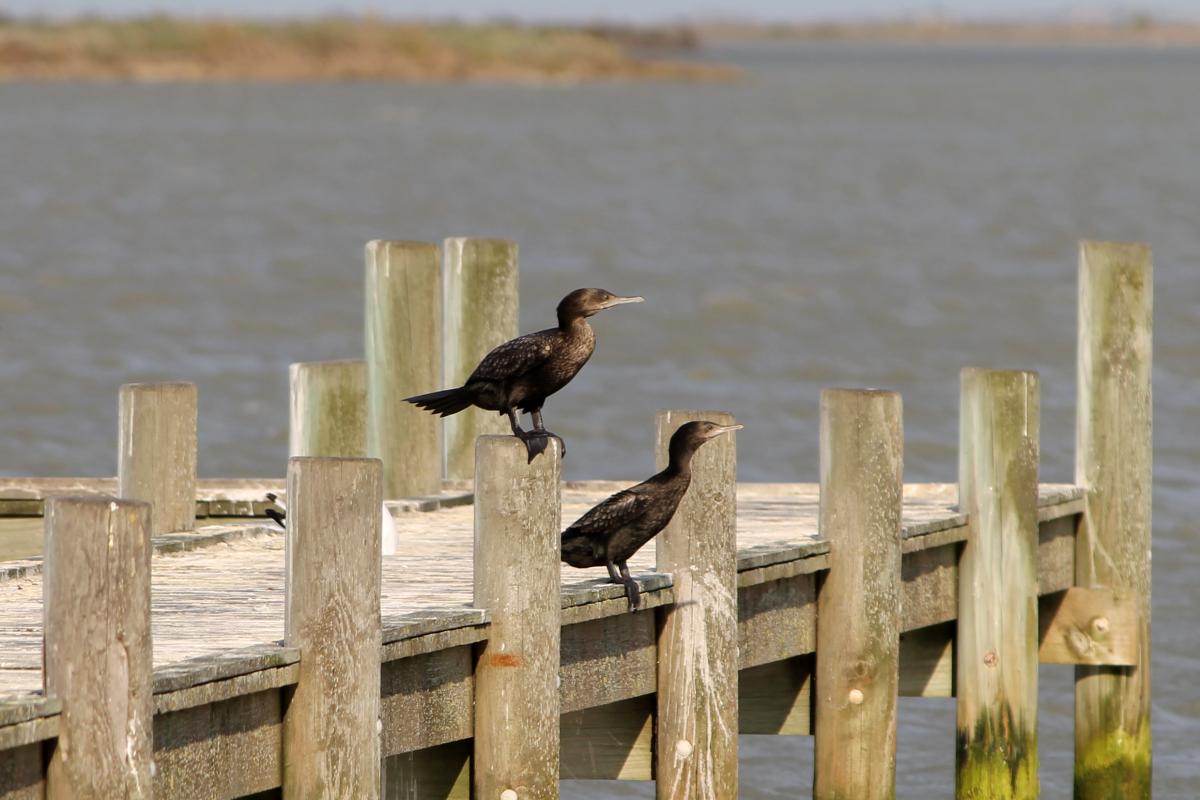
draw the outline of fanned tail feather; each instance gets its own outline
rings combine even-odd
[[[460,387],[406,398],[405,401],[443,417],[455,414],[472,405],[471,395],[464,387]]]

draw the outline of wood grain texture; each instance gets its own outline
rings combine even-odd
[[[42,747],[40,743],[22,745],[6,751],[0,754],[0,800],[42,800],[45,796],[45,784],[43,766]]]
[[[146,502],[152,505],[152,535],[194,530],[196,511],[197,425],[197,387],[190,383],[148,383],[121,385],[119,393],[118,497]]]
[[[961,373],[959,469],[961,509],[968,514],[970,532],[960,556],[958,613],[956,794],[959,799],[1033,800],[1038,793],[1037,712],[1038,647],[1037,586],[1039,437],[1040,433],[1039,379],[1036,373],[966,368]]]
[[[469,739],[386,757],[384,764],[384,800],[470,800],[471,781],[470,774],[472,745]]]
[[[561,779],[634,780],[645,781],[653,779],[653,720],[655,701],[653,695],[643,695],[614,703],[563,713],[560,725],[561,751]]]
[[[1133,598],[1110,589],[1092,589],[1073,587],[1063,592],[1041,598],[1039,605],[1040,663],[1134,666],[1137,662],[1138,604]]]
[[[498,799],[504,791],[513,791],[520,800],[552,800],[557,797],[560,765],[559,693],[560,641],[560,489],[561,445],[555,440],[528,465],[525,445],[515,437],[490,435],[477,439],[474,574],[474,606],[488,610],[491,622],[489,637],[479,654],[475,675],[474,796]]]
[[[625,614],[618,616],[611,616],[563,627],[561,637],[560,697],[561,712],[566,713],[591,706],[598,706],[635,696],[653,694],[656,688],[656,628],[653,614]]]
[[[1085,513],[1076,542],[1076,584],[1085,588],[1108,587],[1138,603],[1138,663],[1131,667],[1076,667],[1075,792],[1077,800],[1095,800],[1118,796],[1132,800],[1150,797],[1151,787],[1151,585],[1152,393],[1151,385],[1153,268],[1150,247],[1140,244],[1083,241],[1080,248],[1076,452],[1075,482],[1086,489]]]
[[[517,336],[519,321],[518,288],[518,248],[516,242],[502,239],[449,238],[444,241],[444,291],[445,337],[443,373],[446,386],[461,386],[485,355],[497,346]],[[509,424],[503,415],[471,407],[443,420],[445,443],[445,476],[450,479],[473,479],[475,440],[480,435],[509,433]]]
[[[822,391],[820,413],[821,536],[830,541],[830,568],[818,593],[814,786],[814,800],[894,798],[901,565],[901,514],[903,446],[901,398],[891,391],[832,389]]]
[[[810,654],[764,664],[741,670],[739,677],[739,732],[745,734],[796,735],[812,735],[812,691],[814,662]]]
[[[403,401],[406,397],[442,389],[442,278],[440,249],[433,243],[377,240],[366,244],[366,283],[365,302],[368,411],[368,454],[384,461],[384,495],[389,499],[439,493],[442,475],[442,419]]]
[[[471,645],[459,645],[385,663],[382,669],[382,751],[384,756],[431,747],[471,737],[474,729],[474,653]]]
[[[290,401],[289,436],[289,456],[363,457],[367,455],[367,370],[365,360],[337,360],[333,361],[293,363],[289,369]]]
[[[297,683],[284,715],[284,795],[302,800],[332,797],[378,798],[380,794],[380,652],[382,644],[380,609],[380,519],[382,503],[382,466],[377,459],[322,458],[290,458],[288,466],[289,509],[286,552],[285,642],[301,650]]]
[[[62,700],[58,738],[47,769],[46,792],[47,800],[69,800],[75,798],[147,798],[151,797],[152,731],[152,657],[150,619],[150,506],[146,503],[108,498],[60,498],[47,501],[44,627],[45,692]]]
[[[955,697],[955,674],[954,657],[956,626],[954,621],[903,632],[900,636],[899,657],[899,680],[898,695],[903,696],[932,697]]]
[[[692,459],[692,482],[675,515],[657,539],[657,571],[672,574],[675,603],[660,610],[656,747],[656,795],[659,800],[717,800],[737,796],[738,666],[736,446],[735,433],[721,435],[702,446]],[[657,413],[657,461],[660,469],[667,465],[669,437],[688,421],[707,420],[723,426],[736,423],[728,412],[666,410]]]

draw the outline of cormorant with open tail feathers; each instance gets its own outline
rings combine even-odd
[[[546,448],[548,437],[560,438],[545,429],[542,419],[541,410],[546,398],[568,384],[589,359],[595,349],[595,335],[586,318],[612,306],[643,301],[642,297],[621,297],[601,289],[586,288],[572,291],[557,306],[558,326],[519,337],[500,345],[485,356],[463,386],[407,398],[407,402],[445,417],[473,406],[507,415],[514,435],[525,441],[530,461]],[[518,423],[518,411],[531,413],[533,431],[525,432]]]
[[[583,568],[606,565],[612,583],[624,584],[632,611],[640,606],[640,594],[637,584],[630,576],[626,562],[638,550],[667,526],[691,483],[691,459],[699,447],[712,438],[743,428],[740,424],[723,426],[707,421],[693,421],[681,425],[670,438],[668,467],[645,481],[615,494],[591,509],[562,533],[561,560],[572,567]]]

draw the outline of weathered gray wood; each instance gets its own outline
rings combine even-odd
[[[739,668],[743,670],[809,652],[815,650],[816,620],[816,575],[802,574],[740,588],[738,592],[739,640],[738,646]]]
[[[1037,559],[1038,571],[1038,594],[1043,595],[1064,590],[1074,585],[1075,537],[1082,516],[1078,513],[1041,522],[1039,526],[1039,538]]]
[[[469,740],[452,742],[434,747],[389,756],[384,762],[384,800],[470,800],[470,771],[472,746]]]
[[[461,386],[484,356],[498,345],[518,335],[518,250],[516,242],[500,239],[449,238],[444,241],[444,380],[447,386]],[[450,479],[473,479],[475,439],[480,435],[509,433],[508,421],[501,415],[474,408],[469,408],[444,420],[445,442],[445,476]]]
[[[476,797],[528,800],[557,799],[560,763],[558,670],[560,647],[560,445],[556,440],[529,465],[525,445],[515,437],[489,435],[477,439],[474,569],[474,606],[488,609],[491,621],[489,637],[478,658],[475,675],[474,791]]]
[[[656,796],[661,800],[719,800],[737,795],[738,665],[738,629],[736,556],[736,440],[731,432],[704,444],[693,458],[691,485],[671,523],[657,538],[657,570],[673,575],[674,605],[664,607],[660,613],[656,750]],[[726,412],[666,410],[657,413],[657,459],[660,469],[667,464],[669,439],[681,424],[696,420],[708,420],[723,426],[734,424],[734,417]]]
[[[1039,659],[1041,663],[1104,665],[1111,666],[1134,666],[1137,659],[1137,601],[1129,595],[1121,595],[1110,589],[1092,589],[1073,587],[1063,592],[1043,598],[1039,605]]]
[[[1037,712],[1037,586],[1039,430],[1039,380],[1036,373],[967,368],[961,372],[959,473],[959,505],[969,515],[969,533],[960,557],[957,649],[957,705],[956,796],[965,800],[982,797],[1018,800],[1031,800],[1038,795]]]
[[[605,705],[571,711],[562,715],[560,727],[561,747],[561,779],[653,780],[653,716],[655,701],[653,695],[643,695]]]
[[[153,706],[150,613],[150,507],[147,503],[99,497],[79,498],[52,498],[47,502],[44,614],[45,694],[62,699],[58,738],[49,762],[46,785],[47,800],[78,798],[147,798],[151,797],[152,731]]]
[[[812,700],[813,656],[806,655],[768,663],[742,670],[739,675],[739,732],[743,734],[799,735],[812,735]]]
[[[457,645],[383,664],[381,681],[383,730],[382,735],[382,752],[386,756],[435,746],[471,737],[474,729],[474,653],[471,645]]]
[[[380,611],[380,521],[382,498],[382,466],[377,459],[324,458],[290,458],[288,466],[289,515],[287,531],[285,641],[301,651],[297,684],[284,716],[284,794],[290,798],[359,797],[371,800],[380,796],[380,652],[382,641]]]
[[[954,623],[950,622],[903,632],[900,636],[899,657],[899,678],[898,695],[903,696],[934,697],[955,697],[954,650],[956,627]]]
[[[365,360],[338,360],[332,361],[294,363],[290,365],[290,405],[289,456],[363,457],[367,455],[367,370]]]
[[[564,627],[561,634],[560,709],[563,714],[586,707],[602,705],[636,696],[653,694],[656,688],[655,670],[657,657],[655,620],[652,614],[621,615],[602,618]]]
[[[118,496],[152,504],[152,535],[195,529],[196,507],[197,417],[197,390],[195,384],[187,383],[124,384],[119,391]]]
[[[440,418],[403,401],[405,397],[442,389],[442,274],[439,248],[432,243],[401,241],[371,241],[366,246],[366,346],[368,409],[368,453],[384,462],[384,495],[389,499],[437,493],[442,486],[442,424]]]
[[[903,450],[901,398],[897,393],[872,390],[829,389],[822,392],[820,422],[820,535],[830,541],[830,568],[818,594],[814,787],[814,800],[892,798],[894,794],[900,607],[902,466]]]
[[[0,800],[43,800],[45,789],[43,768],[42,747],[39,742],[20,746],[0,753]]]
[[[1085,588],[1106,587],[1133,598],[1138,605],[1138,656],[1136,667],[1076,667],[1075,790],[1077,800],[1151,797],[1151,688],[1150,647],[1152,416],[1151,366],[1152,356],[1152,257],[1148,245],[1083,241],[1080,249],[1077,400],[1076,483],[1086,488],[1086,509],[1077,539],[1076,584]]]

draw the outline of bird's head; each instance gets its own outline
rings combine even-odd
[[[605,290],[596,288],[581,288],[570,293],[559,303],[557,311],[560,323],[567,322],[575,319],[592,316],[607,308],[622,304],[643,302],[644,298],[637,296],[618,296]]]
[[[692,421],[681,425],[671,437],[669,448],[671,459],[674,463],[680,458],[690,455],[706,442],[717,437],[743,428],[742,424],[736,424],[723,426],[710,421]]]

